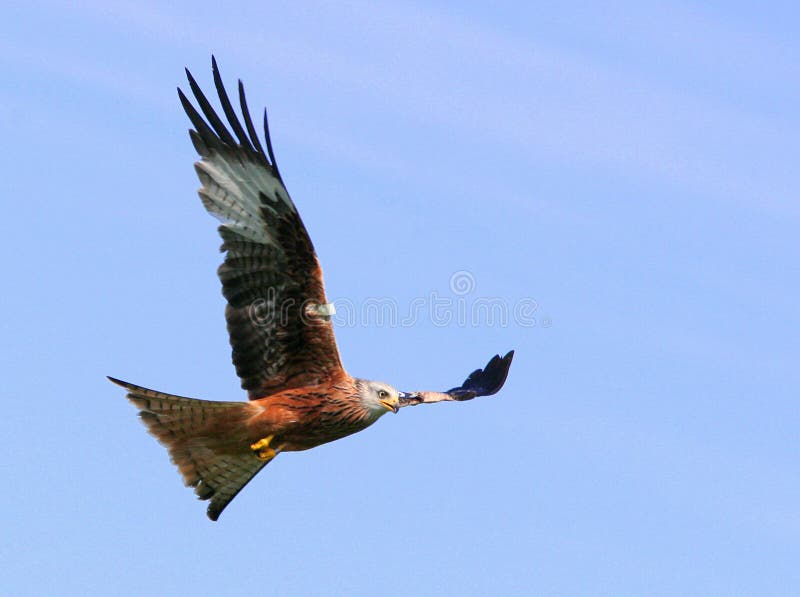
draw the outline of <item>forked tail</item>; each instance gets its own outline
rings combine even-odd
[[[240,402],[216,402],[177,396],[151,390],[109,377],[111,381],[128,390],[127,398],[140,410],[140,416],[150,432],[167,448],[173,462],[178,468],[186,485],[193,487],[200,500],[210,500],[206,515],[212,520],[216,520],[224,509],[245,485],[268,463],[253,454],[246,433],[246,421],[254,414],[252,404]]]

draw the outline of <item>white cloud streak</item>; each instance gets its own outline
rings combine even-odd
[[[169,47],[202,52],[215,48],[261,72],[303,88],[326,89],[326,101],[346,103],[354,97],[354,109],[390,111],[428,126],[446,127],[459,142],[480,138],[481,144],[505,147],[532,163],[583,164],[708,195],[775,207],[795,213],[794,197],[799,189],[795,166],[787,156],[800,155],[798,136],[789,134],[796,115],[776,115],[743,108],[736,95],[697,93],[658,79],[658,64],[649,72],[631,72],[630,66],[612,65],[538,39],[522,39],[449,14],[418,6],[353,1],[253,8],[248,21],[224,15],[207,15],[140,3],[84,4],[84,18]],[[781,86],[781,78],[798,70],[783,56],[780,44],[731,30],[692,10],[674,13],[666,23],[649,23],[650,45],[642,49],[657,58],[668,52],[679,62],[697,50],[699,69],[712,72],[717,60],[730,81],[738,59],[744,71],[736,85],[746,85],[751,76],[790,95],[796,93],[797,84]],[[136,85],[109,72],[70,60],[35,60],[73,76],[103,81],[118,91],[148,96],[140,80]],[[314,124],[292,127],[296,134],[314,135],[324,151],[330,152],[332,130]],[[371,152],[353,139],[343,141],[350,159],[362,159]],[[393,156],[385,156],[367,165],[392,164]],[[668,33],[672,29],[684,32],[678,39]]]

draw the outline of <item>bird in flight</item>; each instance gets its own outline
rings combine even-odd
[[[190,138],[201,159],[194,166],[201,183],[199,194],[205,208],[222,222],[218,229],[225,258],[217,271],[227,303],[225,313],[235,369],[249,402],[206,401],[158,392],[109,377],[111,381],[125,388],[148,430],[167,448],[186,485],[193,487],[199,499],[210,500],[206,515],[214,521],[248,482],[281,452],[306,450],[365,429],[386,414],[407,406],[445,401],[462,401],[499,392],[506,379],[514,352],[494,356],[483,369],[474,370],[461,385],[445,392],[401,392],[386,383],[351,377],[342,367],[332,327],[333,306],[326,301],[321,268],[309,235],[285,187],[276,162],[264,111],[264,150],[251,118],[241,80],[238,87],[242,121],[235,112],[212,56],[212,72],[221,107],[231,129],[223,123],[187,68],[188,83],[203,116],[178,88],[179,98],[192,124]]]

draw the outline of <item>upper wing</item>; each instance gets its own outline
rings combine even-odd
[[[216,62],[212,56],[213,77],[221,105],[235,138],[213,109],[190,73],[186,71],[190,86],[205,119],[178,88],[180,100],[194,127],[189,133],[194,146],[203,159],[194,166],[202,184],[199,194],[206,209],[223,223],[218,229],[223,241],[221,250],[227,254],[218,272],[228,304],[225,313],[232,349],[232,359],[243,386],[251,400],[289,388],[317,384],[326,379],[344,374],[327,308],[321,269],[310,238],[282,181],[274,156],[265,111],[264,130],[267,152],[262,147],[249,113],[242,84],[239,80],[239,96],[244,128],[237,116],[223,86]]]
[[[479,396],[487,396],[497,393],[503,386],[507,377],[514,353],[513,349],[503,357],[495,355],[483,369],[477,369],[469,375],[462,385],[451,389],[446,392],[432,392],[428,391],[407,393],[401,393],[399,407],[411,406],[423,403],[430,403],[444,401],[463,401],[472,399]]]

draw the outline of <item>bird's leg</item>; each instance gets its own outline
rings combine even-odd
[[[268,461],[272,459],[277,455],[277,451],[269,446],[274,438],[274,435],[270,435],[250,445],[251,449],[260,460]]]

